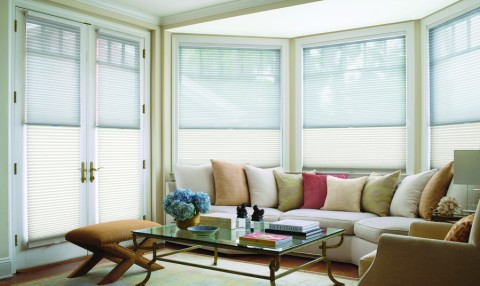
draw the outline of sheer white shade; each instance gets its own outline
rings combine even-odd
[[[280,164],[281,126],[281,94],[280,49],[248,47],[243,48],[229,47],[214,47],[182,45],[179,47],[178,70],[178,118],[177,155],[179,164],[200,164],[209,162],[209,159],[221,159],[236,162],[247,162],[260,166],[276,166]]]
[[[405,169],[406,165],[406,62],[405,35],[391,37],[304,48],[303,53],[303,166],[311,168],[336,169]]]
[[[60,23],[55,23],[28,15],[26,25],[26,76],[27,80],[26,89],[26,123],[33,124],[45,124],[79,126],[80,122],[80,28]]]
[[[429,63],[430,141],[430,167],[438,168],[454,159],[454,150],[480,149],[480,98],[479,94],[480,82],[480,8],[472,11],[437,26],[429,30]]]
[[[104,127],[140,128],[140,46],[139,42],[110,35],[99,31],[97,41],[97,91],[98,121],[97,126]]]

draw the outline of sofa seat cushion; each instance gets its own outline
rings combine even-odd
[[[393,217],[378,217],[376,218],[372,218],[361,220],[355,223],[354,230],[355,235],[360,238],[370,241],[374,243],[378,243],[379,236],[385,233],[403,235],[408,235],[410,225],[413,221],[424,220],[420,218]]]
[[[295,219],[317,221],[319,222],[321,227],[325,227],[340,228],[345,229],[345,234],[350,235],[354,234],[354,225],[357,221],[370,218],[376,218],[377,215],[369,213],[356,212],[336,211],[319,210],[311,209],[298,209],[294,210],[291,210],[281,215],[279,219]]]
[[[278,221],[283,212],[275,208],[262,208],[260,209],[264,209],[264,215],[263,217],[264,221],[269,222]],[[222,206],[212,205],[209,211],[209,213],[235,213],[236,215],[237,209],[236,211],[236,206]],[[247,207],[247,212],[250,217],[253,213],[253,208],[251,207]]]

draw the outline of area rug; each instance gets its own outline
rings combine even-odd
[[[270,281],[266,280],[215,271],[160,261],[159,263],[166,268],[153,272],[151,277],[147,284],[148,285],[189,286],[232,286],[236,285],[247,286],[265,286],[270,285]],[[29,286],[58,286],[63,285],[74,286],[91,286],[95,285],[113,268],[114,263],[98,265],[85,276],[69,279],[67,273],[25,283],[18,285]],[[316,285],[320,286],[333,285],[327,275],[315,272],[307,271],[298,271],[276,280],[276,285],[280,286],[295,285]],[[269,275],[268,265],[252,263],[246,263],[224,258],[218,258],[218,267],[242,271],[254,274]],[[146,271],[138,266],[134,265],[117,281],[108,285],[117,286],[132,286],[142,281],[146,275]],[[177,260],[199,263],[206,265],[212,265],[213,261],[213,257],[204,255],[185,253],[180,253],[168,257]],[[348,286],[358,285],[357,280],[345,277],[338,277],[337,275],[336,279]],[[286,269],[281,269],[276,273],[280,273]]]

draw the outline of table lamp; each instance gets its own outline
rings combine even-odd
[[[475,210],[478,202],[478,198],[475,198],[475,193],[480,190],[480,189],[472,189],[472,191],[469,190],[468,185],[480,185],[480,150],[454,150],[454,184],[463,184],[467,185],[467,203],[466,210]],[[472,197],[470,201],[470,196]]]

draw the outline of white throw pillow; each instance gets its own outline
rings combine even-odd
[[[182,189],[189,189],[195,192],[203,192],[208,194],[210,198],[212,206],[215,204],[214,178],[213,177],[212,166],[209,164],[205,164],[197,166],[183,165],[174,165],[173,170],[176,183],[176,187]]]
[[[361,201],[362,191],[365,184],[367,180],[368,176],[361,177],[353,179],[344,179],[338,178],[331,176],[327,176],[327,194],[324,206],[320,209],[324,210],[341,211],[360,212],[361,208]]]
[[[423,190],[430,179],[438,170],[434,169],[417,174],[408,176],[404,178],[399,186],[396,191],[392,200],[390,208],[390,216],[399,216],[413,218],[417,216],[418,212],[418,207]]]
[[[273,170],[283,171],[282,167],[266,169],[259,168],[249,165],[245,165],[245,172],[246,172],[249,189],[251,205],[256,205],[259,207],[277,208],[278,204],[278,194],[276,182],[275,178],[273,174]]]

